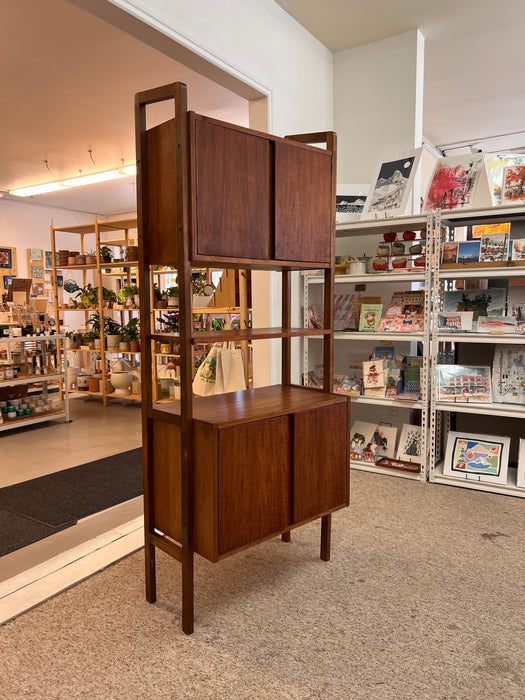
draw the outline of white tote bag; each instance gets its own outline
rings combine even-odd
[[[246,389],[242,351],[232,342],[226,346],[218,349],[217,360],[217,370],[216,393],[228,393]]]
[[[193,381],[193,393],[199,396],[209,396],[216,394],[217,372],[217,357],[219,348],[215,345],[213,345],[204,360],[199,367]]]

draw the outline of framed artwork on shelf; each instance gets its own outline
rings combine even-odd
[[[40,266],[33,266],[31,269],[31,275],[32,279],[41,280],[43,279],[43,268]]]
[[[492,374],[492,385],[493,401],[497,403],[504,403],[525,405],[525,345],[496,345],[494,355]]]
[[[0,268],[8,269],[12,269],[12,253],[11,248],[0,248]]]
[[[422,435],[420,426],[409,424],[403,424],[402,427],[396,454],[396,459],[408,462],[413,462],[420,463],[421,461]]]
[[[53,264],[52,251],[45,250],[44,255],[44,264],[45,270],[52,270],[53,268]],[[56,261],[57,266],[58,264],[58,251],[55,255]]]
[[[519,442],[518,464],[517,469],[517,488],[525,488],[525,439],[520,437]]]
[[[461,241],[458,243],[457,260],[458,263],[474,263],[479,262],[480,256],[480,240],[473,240],[471,241]]]
[[[30,248],[29,251],[29,257],[31,262],[41,262],[42,260],[42,249],[36,249]]]
[[[377,424],[358,420],[353,423],[350,433],[350,450],[351,458],[358,461],[363,461],[363,453],[368,444],[371,443]]]
[[[512,239],[510,242],[510,247],[511,251],[510,260],[525,260],[525,238],[520,238],[518,239]]]
[[[473,311],[473,321],[478,321],[478,316],[495,315],[499,315],[503,316],[505,312],[507,290],[503,288],[494,288],[487,290],[477,290],[445,291],[444,298],[443,312],[448,313],[460,311]]]
[[[15,276],[13,275],[3,275],[3,284],[4,290],[7,290]]]
[[[515,334],[519,332],[518,331],[516,316],[509,316],[488,315],[478,317],[477,332],[480,333]]]
[[[360,219],[362,215],[369,187],[368,185],[350,185],[338,184],[336,198],[336,223],[346,223]]]
[[[456,263],[457,260],[458,248],[459,243],[456,241],[447,241],[442,244],[441,251],[441,259],[442,263]]]
[[[509,437],[470,434],[458,432],[448,432],[445,459],[443,470],[443,475],[470,480],[499,484],[506,484],[510,441]]]
[[[510,165],[504,168],[503,173],[502,203],[511,204],[521,204],[525,203],[525,165]]]
[[[480,247],[479,262],[499,262],[507,260],[508,252],[508,234],[502,233],[496,234],[486,234],[481,236],[480,243]]]
[[[437,401],[467,403],[491,402],[491,372],[490,367],[482,366],[438,365],[436,369],[437,381]]]
[[[386,161],[380,163],[377,169],[370,188],[363,211],[363,218],[373,218],[389,216],[399,216],[404,214],[410,192],[412,188],[422,150],[419,148],[402,155],[401,157]]]
[[[473,315],[473,311],[463,311],[465,312],[438,313],[438,330],[442,332],[468,332],[472,331]]]
[[[381,320],[382,304],[362,304],[360,311],[359,331],[376,332],[379,326],[380,320]]]
[[[437,161],[434,169],[425,200],[424,211],[440,208],[446,210],[467,208],[472,206],[477,185],[484,168],[483,154],[466,154],[464,155],[442,158]]]

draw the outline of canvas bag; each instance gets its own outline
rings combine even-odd
[[[228,346],[218,349],[217,362],[217,370],[216,393],[228,393],[246,389],[242,352],[239,348],[235,348],[235,343],[231,342],[226,345]]]
[[[208,396],[216,394],[225,393],[246,389],[242,353],[240,349],[236,348],[234,343],[230,343],[225,346],[214,344],[206,357],[199,367],[193,381],[193,393],[199,396]]]

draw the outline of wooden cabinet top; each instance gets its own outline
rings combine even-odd
[[[261,420],[282,415],[317,409],[324,406],[334,405],[347,402],[347,396],[325,393],[318,390],[304,387],[280,385],[259,388],[207,397],[195,397],[193,405],[193,415],[195,420],[215,425],[219,428],[251,421]],[[169,420],[169,416],[180,416],[180,401],[156,406],[151,415]]]

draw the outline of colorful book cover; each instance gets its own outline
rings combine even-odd
[[[469,263],[478,262],[480,258],[480,240],[474,241],[460,241],[458,244],[457,263]]]
[[[482,262],[498,262],[507,260],[508,250],[508,234],[487,234],[481,236],[481,243],[479,261]]]
[[[384,346],[374,346],[372,353],[372,359],[382,359],[393,360],[395,356],[395,347],[392,345],[386,345]]]
[[[382,304],[362,304],[361,309],[360,316],[359,331],[377,332],[381,318]]]

